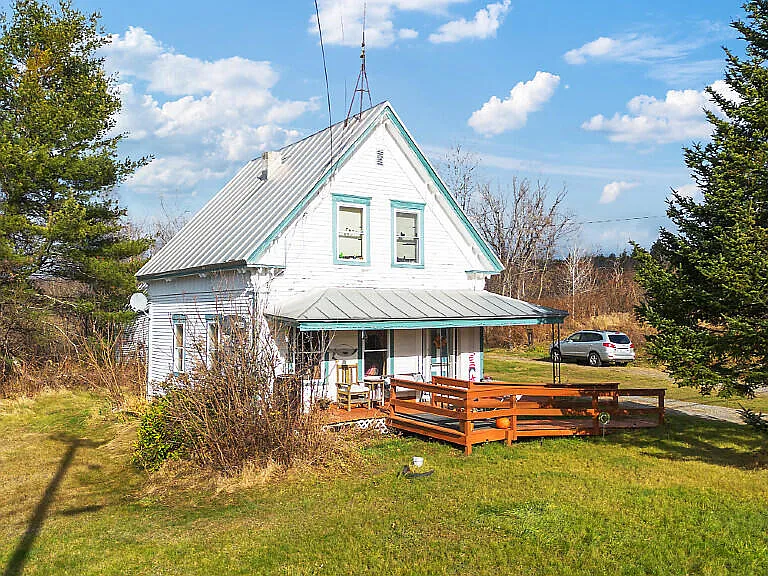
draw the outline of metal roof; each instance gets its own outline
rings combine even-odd
[[[256,248],[269,241],[277,229],[314,190],[316,184],[331,166],[330,143],[332,134],[335,163],[361,137],[389,103],[383,102],[350,119],[346,126],[341,122],[281,149],[282,163],[273,177],[265,181],[262,176],[265,166],[261,157],[248,162],[174,237],[136,273],[140,280],[176,272],[228,267],[245,266]]]
[[[393,289],[362,288],[327,288],[309,291],[274,305],[269,314],[273,318],[304,330],[341,329],[439,327],[561,323],[568,312],[537,305],[485,291],[461,290]]]

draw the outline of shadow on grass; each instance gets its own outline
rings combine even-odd
[[[602,439],[598,436],[583,437],[595,442],[602,441],[613,445],[638,448],[642,455],[665,460],[681,462],[698,462],[746,470],[768,469],[768,448],[763,437],[747,426],[719,421],[715,421],[688,416],[673,416],[667,418],[667,423],[660,427],[610,432]],[[400,437],[417,439],[424,442],[452,446],[460,455],[462,448],[442,441],[407,432],[398,432]],[[540,437],[518,439],[517,444],[543,442],[546,438]],[[483,444],[474,446],[479,449]]]
[[[66,450],[60,461],[56,472],[46,488],[32,515],[27,523],[27,527],[10,558],[3,572],[3,576],[17,576],[21,574],[27,561],[31,549],[41,530],[51,504],[61,483],[72,464],[78,449],[82,447],[96,447],[101,444],[85,439],[81,439],[64,436],[55,436],[54,439],[68,445]]]
[[[608,437],[612,443],[629,445],[639,448],[645,456],[674,461],[695,461],[747,470],[768,468],[768,454],[764,440],[751,428],[747,426],[686,416],[675,416],[668,419],[664,426],[640,433],[632,432],[613,434]]]

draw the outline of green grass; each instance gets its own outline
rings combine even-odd
[[[618,382],[622,387],[655,388],[667,388],[666,398],[736,408],[742,405],[757,411],[768,413],[768,395],[759,396],[753,399],[737,398],[722,398],[715,395],[703,396],[694,388],[676,386],[665,373],[648,365],[632,363],[628,366],[605,366],[594,368],[585,365],[568,362],[561,364],[561,379],[563,383],[573,383]],[[498,349],[487,350],[484,356],[484,372],[495,379],[516,382],[532,382],[543,381],[552,382],[552,367],[546,356],[546,349],[542,355],[540,350],[524,354]]]
[[[149,490],[158,481],[134,470],[128,463],[136,424],[113,416],[103,399],[84,393],[56,393],[32,401],[0,403],[0,519],[0,569],[20,574],[16,549],[44,493],[73,442],[80,442],[45,515],[21,565],[24,574],[514,574],[526,575],[755,574],[768,574],[768,474],[759,439],[747,427],[673,417],[665,428],[590,439],[558,439],[478,446],[470,457],[445,444],[398,437],[380,439],[363,449],[363,462],[353,470],[295,474],[231,494],[166,481],[163,491]],[[423,455],[435,475],[423,480],[405,480],[396,473],[414,455]]]

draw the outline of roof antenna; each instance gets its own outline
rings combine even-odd
[[[344,126],[346,127],[352,113],[355,101],[359,95],[359,108],[356,115],[359,120],[363,110],[364,95],[367,94],[369,101],[369,106],[372,107],[372,102],[367,75],[366,68],[365,41],[365,30],[367,2],[364,2],[362,35],[361,54],[361,67],[345,121]]]

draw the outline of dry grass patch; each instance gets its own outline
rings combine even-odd
[[[665,428],[591,439],[558,439],[478,446],[470,458],[449,445],[408,437],[364,438],[356,448],[358,461],[348,469],[244,468],[238,477],[200,479],[199,472],[170,467],[155,475],[142,474],[130,465],[130,422],[111,411],[108,399],[80,392],[61,392],[0,407],[11,416],[0,418],[4,443],[0,445],[0,518],[0,569],[7,567],[68,447],[65,437],[83,440],[62,480],[25,559],[24,574],[63,573],[106,576],[130,574],[393,574],[508,574],[521,576],[619,574],[765,574],[768,568],[768,470],[754,465],[759,442],[746,427],[672,417]],[[435,474],[424,480],[407,480],[396,474],[413,455],[421,455]]]

